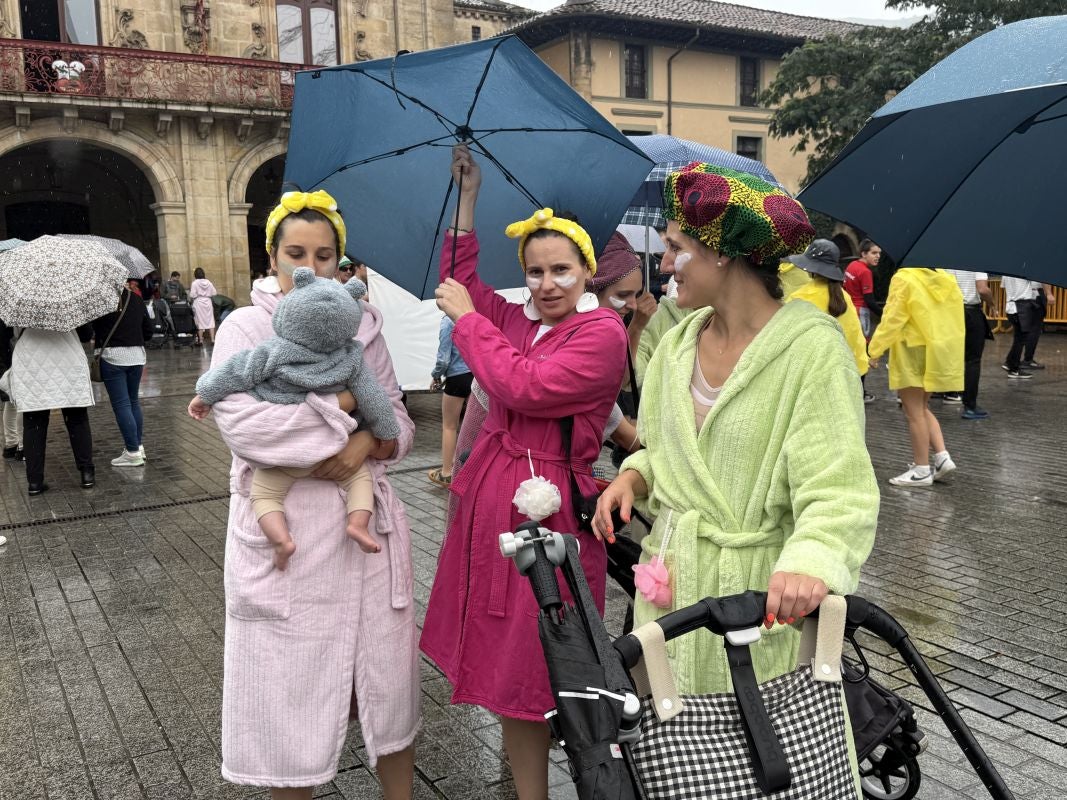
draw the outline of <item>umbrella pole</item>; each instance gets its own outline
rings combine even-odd
[[[449,274],[450,278],[454,278],[456,259],[457,241],[458,235],[459,207],[462,201],[462,193],[464,173],[461,171],[457,187],[457,201],[453,219],[453,235],[451,251],[450,270]]]
[[[645,229],[644,267],[645,291],[651,291],[650,274],[650,239],[649,226],[646,222]]]

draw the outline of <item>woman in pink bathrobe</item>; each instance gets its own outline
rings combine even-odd
[[[471,453],[450,487],[460,501],[441,553],[423,629],[421,648],[446,674],[454,688],[451,702],[477,704],[501,716],[504,741],[520,799],[541,800],[547,796],[548,730],[542,715],[554,706],[537,631],[537,608],[530,585],[498,550],[498,535],[526,521],[511,502],[519,483],[530,477],[530,457],[535,471],[555,484],[562,494],[562,509],[543,521],[552,530],[578,533],[571,497],[570,470],[574,472],[583,494],[596,493],[590,470],[601,448],[601,434],[622,382],[627,335],[617,312],[600,308],[594,295],[583,296],[585,284],[595,269],[591,244],[583,255],[575,238],[551,229],[532,232],[519,245],[532,300],[524,307],[500,299],[477,275],[478,242],[472,226],[481,173],[464,145],[454,149],[453,178],[464,187],[459,199],[454,280],[448,278],[453,234],[446,234],[441,265],[442,285],[437,289],[438,304],[455,322],[453,339],[490,401],[488,416]],[[603,609],[606,569],[605,549],[591,534],[579,533],[582,563],[597,601]],[[567,460],[561,443],[560,418],[574,416],[571,461]]]
[[[231,498],[224,569],[226,616],[222,726],[223,777],[235,783],[271,787],[274,800],[311,800],[313,787],[334,778],[352,709],[356,708],[370,763],[376,766],[387,799],[412,797],[413,741],[419,724],[419,688],[409,530],[403,507],[384,474],[386,467],[404,457],[412,445],[413,424],[402,406],[378,311],[366,304],[357,339],[365,344],[364,359],[390,396],[402,433],[396,441],[377,442],[368,431],[356,431],[351,394],[309,395],[302,405],[279,405],[262,402],[247,394],[231,395],[213,407],[217,427],[233,453],[230,482]],[[278,278],[258,281],[252,292],[252,306],[235,310],[220,328],[211,366],[272,336],[271,316],[282,295],[292,289],[291,274],[296,265],[312,266],[321,278],[334,275],[343,239],[320,212],[306,208],[288,215],[278,227],[270,257]],[[253,465],[315,467],[318,479],[298,479],[285,499],[286,513],[297,548],[285,572],[273,568],[271,546],[258,525],[248,497]],[[365,460],[375,477],[375,505],[370,528],[383,550],[367,555],[345,534],[346,506],[336,480],[357,470]]]

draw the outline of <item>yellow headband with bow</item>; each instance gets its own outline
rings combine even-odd
[[[266,251],[271,253],[274,237],[279,225],[288,215],[309,209],[319,212],[329,221],[337,232],[340,251],[337,256],[344,256],[346,241],[346,225],[337,210],[337,204],[333,197],[323,189],[311,193],[292,191],[282,194],[279,204],[271,211],[266,224]]]
[[[583,227],[576,222],[556,217],[552,208],[543,208],[527,219],[510,224],[504,231],[509,238],[519,238],[518,256],[521,267],[525,270],[524,248],[527,238],[537,230],[552,230],[572,240],[576,245],[592,273],[596,273],[596,260],[592,240]]]

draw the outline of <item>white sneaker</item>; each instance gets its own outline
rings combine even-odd
[[[117,467],[135,467],[142,466],[145,460],[139,452],[134,452],[124,451],[119,457],[111,460],[111,465]]]
[[[939,464],[933,466],[933,481],[941,481],[950,473],[956,469],[956,465],[950,456],[946,456],[944,460]]]
[[[140,444],[138,452],[143,461],[148,461],[145,451],[144,446]]]
[[[919,468],[913,466],[904,473],[898,476],[889,479],[889,483],[898,486],[917,486],[922,487],[931,486],[934,480],[934,472],[928,468],[924,473],[918,472]]]

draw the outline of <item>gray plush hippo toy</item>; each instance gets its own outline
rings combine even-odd
[[[356,399],[359,420],[380,440],[397,439],[400,429],[390,400],[369,369],[364,369],[362,344],[353,339],[359,329],[363,312],[359,299],[366,294],[366,286],[356,278],[343,285],[331,279],[319,279],[309,267],[299,267],[293,273],[294,290],[279,301],[272,317],[274,336],[250,350],[241,352],[201,376],[196,385],[196,392],[205,404],[212,405],[230,394],[246,392],[263,401],[279,404],[297,404],[304,401],[308,392],[329,394],[348,389]]]

